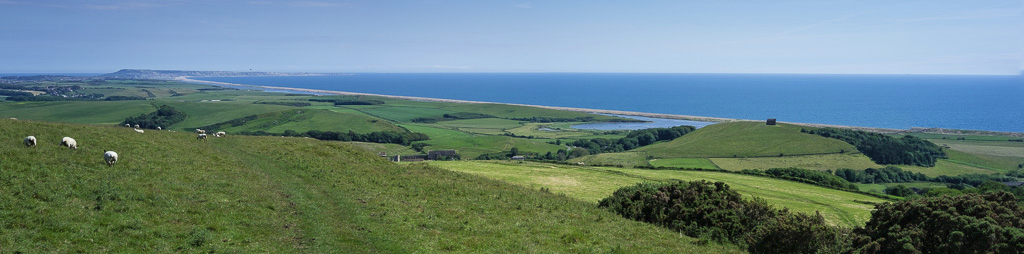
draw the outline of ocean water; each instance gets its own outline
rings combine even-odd
[[[905,129],[913,127],[933,127],[959,129],[1024,132],[1024,76],[892,75],[815,75],[793,74],[617,74],[595,73],[540,73],[380,74],[374,73],[338,76],[199,78],[203,80],[252,85],[261,85],[421,97],[631,111],[745,119],[776,118],[780,121]]]

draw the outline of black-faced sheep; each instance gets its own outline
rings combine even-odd
[[[198,134],[197,139],[198,140],[206,140],[207,138],[207,134],[203,133],[204,134]]]
[[[64,137],[61,142],[60,144],[61,146],[65,146],[74,150],[77,150],[77,143],[75,139],[68,137]]]
[[[204,134],[207,132],[204,130],[200,129],[196,129],[196,133],[199,134]]]
[[[118,155],[116,152],[112,151],[106,151],[104,154],[104,159],[107,164],[112,167],[116,162],[118,159]]]
[[[215,136],[220,137],[226,136],[226,132],[222,131],[218,132],[217,133],[216,131]]]
[[[24,144],[29,147],[35,147],[37,142],[36,138],[33,136],[29,136],[24,139]]]
[[[130,129],[131,125],[126,123],[125,126],[125,127],[129,127]]]
[[[163,129],[159,126],[157,126],[156,128],[157,130],[161,130]]]
[[[140,125],[136,124],[135,123],[134,128],[140,128]]]

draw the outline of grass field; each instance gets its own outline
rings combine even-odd
[[[842,151],[856,151],[855,147],[839,140],[826,138],[800,132],[801,127],[792,125],[783,124],[772,126],[768,126],[761,122],[734,122],[730,123],[721,123],[707,126],[669,142],[659,143],[634,150],[647,152],[656,158],[691,158],[777,156],[781,154],[791,155],[829,153],[836,153]]]
[[[654,159],[649,162],[650,165],[657,167],[665,167],[688,168],[711,169],[719,169],[719,167],[713,163],[713,161],[708,159],[702,158],[672,158],[668,159]]]
[[[705,246],[692,245],[693,239],[657,226],[628,220],[589,203],[474,176],[433,168],[424,164],[402,165],[387,162],[368,152],[340,142],[327,142],[310,139],[236,136],[198,141],[189,133],[155,132],[137,133],[124,128],[0,119],[0,210],[0,244],[6,252],[174,252],[285,253],[304,252],[319,253],[506,252],[529,253],[606,252],[646,253],[739,252],[735,249],[711,243]],[[77,151],[55,145],[61,136],[74,136],[81,145]],[[108,168],[102,160],[103,149],[115,149],[119,154],[117,165]],[[41,140],[35,149],[23,146],[20,139],[32,134]]]
[[[30,120],[42,120],[75,123],[85,123],[107,125],[115,125],[122,122],[128,117],[151,112],[157,109],[148,101],[113,101],[111,102],[6,102],[0,103],[0,117],[7,118],[14,118]]]
[[[876,203],[885,201],[872,196],[829,189],[807,184],[769,178],[717,172],[633,169],[629,168],[597,168],[523,162],[431,162],[432,165],[459,172],[464,172],[501,180],[533,189],[548,188],[557,193],[561,193],[590,202],[595,202],[608,196],[621,187],[645,181],[694,180],[702,179],[725,182],[748,198],[755,196],[764,198],[774,205],[788,208],[796,212],[813,213],[819,210],[830,223],[849,227],[861,225],[867,221],[874,206],[864,202]]]
[[[249,121],[242,125],[218,130],[233,133],[241,131],[266,131],[272,133],[282,133],[288,130],[303,132],[311,130],[346,132],[351,131],[358,133],[367,133],[377,131],[405,131],[385,120],[367,116],[357,112],[352,113],[312,109],[292,109],[275,112],[260,114],[257,119]]]
[[[710,160],[723,169],[735,171],[746,169],[759,169],[782,168],[794,167],[807,169],[822,170],[833,170],[843,168],[854,169],[879,168],[884,167],[873,162],[868,158],[861,154],[855,154],[846,153],[842,154],[814,155],[774,157],[746,158],[711,158]]]
[[[587,165],[617,165],[626,167],[641,166],[648,166],[649,164],[646,157],[643,153],[635,152],[622,152],[620,153],[604,153],[592,155],[571,159],[568,161],[574,163],[579,162],[583,162]]]
[[[472,159],[484,153],[491,153],[511,150],[511,148],[515,147],[522,151],[527,152],[539,153],[554,152],[560,149],[564,149],[564,146],[548,144],[543,140],[533,139],[515,138],[506,136],[484,135],[476,135],[449,129],[445,129],[419,124],[403,124],[399,126],[407,128],[411,131],[424,133],[431,137],[431,140],[421,141],[430,145],[429,150],[455,149],[465,159]]]
[[[896,183],[874,184],[869,184],[855,183],[860,190],[864,191],[880,193],[884,193],[883,190],[888,187],[898,185],[903,185],[909,187],[922,189],[929,188],[945,188],[946,184],[941,183],[929,182],[913,182],[909,183]]]

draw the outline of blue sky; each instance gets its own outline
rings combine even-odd
[[[275,1],[214,1],[171,0],[153,1],[91,0],[64,1],[0,0],[0,73],[41,72],[111,72],[124,68],[246,71],[323,72],[645,72],[668,73],[874,73],[897,74],[1018,74],[1024,67],[1024,0],[894,1],[568,1]]]

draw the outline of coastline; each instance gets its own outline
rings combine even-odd
[[[188,77],[177,77],[172,80],[184,82],[224,86],[250,87],[256,89],[292,91],[319,94],[372,96],[408,100],[438,102],[461,103],[498,104],[532,107],[568,111],[598,114],[607,114],[685,120],[720,123],[725,122],[752,121],[765,121],[759,120],[726,118],[657,113],[582,108],[536,105],[509,103],[504,103],[448,99],[408,96],[388,95],[352,92],[286,87],[250,85],[192,79]],[[1024,133],[975,130],[958,130],[934,128],[926,128],[916,127],[908,129],[899,129],[837,125],[778,121],[780,123],[819,128],[827,127],[858,130],[889,134],[918,133],[934,133],[958,135],[1001,135],[1015,137],[1024,137]]]

